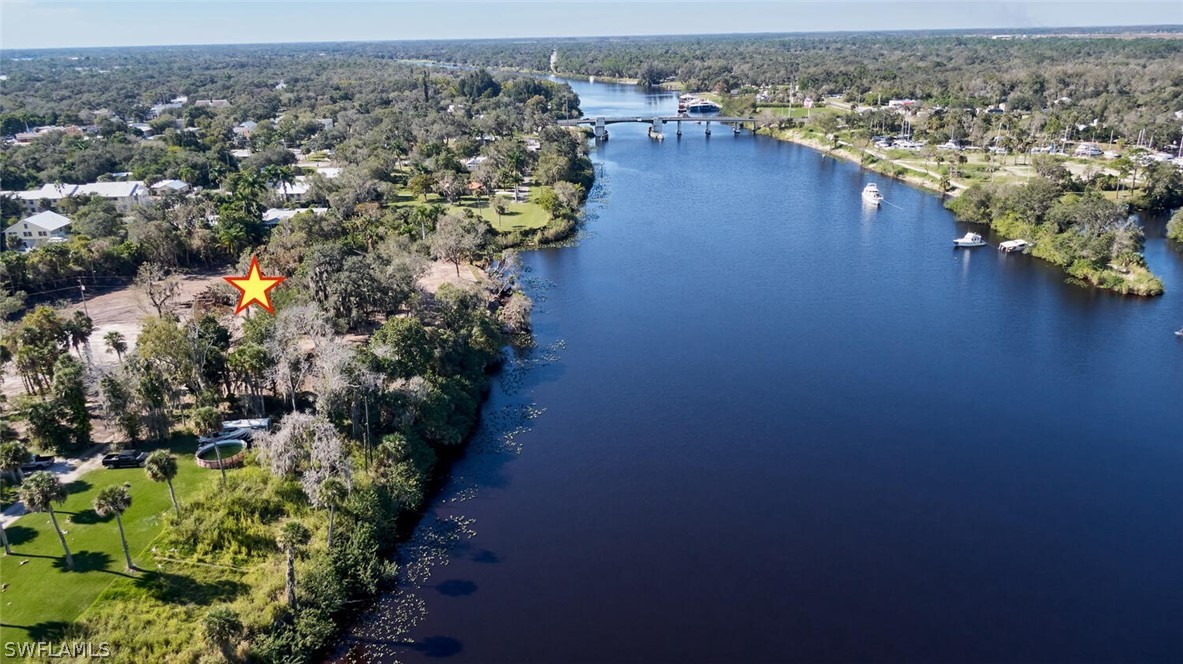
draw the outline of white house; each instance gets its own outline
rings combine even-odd
[[[112,200],[119,212],[126,213],[133,207],[147,203],[149,199],[149,190],[143,181],[128,181],[124,182],[103,182],[79,185],[73,195],[80,196],[93,195]]]
[[[156,194],[164,194],[170,192],[184,193],[191,189],[190,185],[184,181],[173,179],[165,179],[154,184],[150,187]]]
[[[68,226],[72,223],[70,219],[51,211],[45,211],[22,219],[5,230],[8,247],[12,249],[23,246],[30,248],[38,247],[49,243],[66,241]]]
[[[71,196],[80,196],[93,195],[112,200],[119,212],[126,212],[135,206],[145,203],[150,199],[148,189],[142,181],[129,181],[125,182],[103,182],[80,185],[68,184],[46,184],[39,189],[17,192],[5,192],[21,202],[30,215],[43,209],[54,209],[62,199]]]
[[[272,229],[282,221],[288,219],[305,212],[312,212],[313,214],[320,215],[326,214],[329,208],[321,207],[314,207],[310,208],[288,209],[271,208],[265,211],[262,216],[262,224]]]
[[[43,208],[53,208],[65,197],[74,195],[78,185],[68,184],[45,184],[40,189],[14,192],[5,192],[21,202],[27,213],[32,214],[37,212]]]
[[[296,176],[293,183],[280,182],[272,184],[272,189],[274,194],[288,201],[303,202],[311,187],[305,176]]]
[[[462,161],[462,165],[469,171],[475,171],[479,165],[489,158],[483,155],[479,155]]]

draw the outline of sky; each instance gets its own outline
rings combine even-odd
[[[514,2],[467,0],[343,2],[300,0],[158,0],[154,2],[106,1],[0,0],[0,49],[154,45],[539,37],[871,30],[958,29],[1183,24],[1183,2],[1071,0],[1049,1],[996,1],[792,0],[756,2],[709,2],[701,0],[669,0],[654,2],[591,2],[584,0],[562,0]]]

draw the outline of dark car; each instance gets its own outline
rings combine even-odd
[[[55,457],[51,455],[34,455],[30,460],[21,466],[21,473],[33,472],[40,470],[45,470],[51,467],[55,461]]]
[[[147,458],[148,453],[134,450],[125,450],[120,452],[107,454],[102,459],[102,465],[108,468],[129,468],[142,466]]]

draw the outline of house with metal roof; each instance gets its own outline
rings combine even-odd
[[[22,219],[5,230],[8,249],[27,248],[34,248],[46,244],[65,241],[68,233],[68,228],[72,222],[69,218],[52,211],[45,211]]]

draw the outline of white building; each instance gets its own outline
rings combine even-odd
[[[149,200],[149,190],[142,181],[129,181],[125,182],[103,182],[80,185],[66,184],[46,184],[39,189],[17,192],[5,192],[21,202],[30,215],[44,209],[54,209],[63,198],[71,196],[82,196],[93,195],[112,200],[119,212],[126,212],[135,206],[145,203]]]
[[[288,201],[302,202],[306,197],[311,187],[305,176],[296,176],[293,183],[280,182],[272,184],[272,189],[274,194]]]
[[[134,207],[149,202],[149,190],[143,181],[127,181],[125,182],[104,182],[79,185],[74,195],[81,196],[92,195],[111,200],[119,212],[125,213]]]
[[[22,246],[32,248],[55,242],[64,242],[67,236],[68,226],[72,223],[70,219],[51,211],[45,211],[22,219],[5,230],[7,245],[11,250]]]
[[[184,193],[191,189],[190,185],[184,181],[173,179],[167,179],[157,182],[151,186],[151,190],[158,194],[164,194],[170,192]]]
[[[271,208],[265,211],[262,216],[262,225],[272,228],[278,225],[281,221],[289,219],[299,214],[306,212],[312,212],[313,214],[320,215],[326,214],[329,208],[321,207],[314,207],[310,208],[287,209]]]
[[[469,171],[475,171],[479,165],[489,158],[483,155],[479,155],[462,161],[462,165]]]

